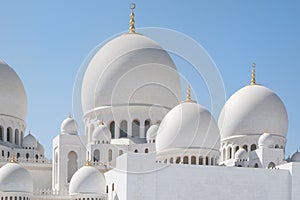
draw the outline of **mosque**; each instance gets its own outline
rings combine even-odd
[[[136,200],[197,199],[214,200],[218,199],[229,200],[300,200],[300,155],[298,151],[288,158],[285,157],[286,139],[288,128],[288,115],[282,101],[274,91],[262,85],[256,84],[254,65],[252,71],[252,80],[248,85],[238,90],[226,101],[217,122],[209,111],[191,98],[189,85],[186,100],[181,99],[181,85],[177,68],[170,56],[158,43],[136,32],[134,25],[134,6],[132,8],[129,32],[112,39],[96,52],[89,62],[83,79],[81,92],[84,129],[84,133],[79,133],[76,120],[69,116],[61,123],[61,131],[53,140],[51,159],[45,157],[43,145],[30,132],[26,134],[27,97],[21,79],[13,69],[2,60],[0,64],[0,200]]]

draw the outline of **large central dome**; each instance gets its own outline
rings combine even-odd
[[[1,114],[13,117],[18,118],[24,121],[26,120],[27,110],[27,98],[25,90],[22,82],[16,73],[9,65],[4,62],[0,60],[0,114]]]
[[[167,52],[160,47],[156,42],[140,34],[132,33],[124,34],[111,40],[100,49],[91,60],[84,76],[82,87],[82,103],[83,113],[86,114],[102,106],[119,105],[156,105],[171,108],[178,104],[181,94],[180,82],[176,67],[174,63]]]

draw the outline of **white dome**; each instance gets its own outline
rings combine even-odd
[[[271,90],[263,86],[259,85],[248,85],[239,90],[231,96],[224,106],[221,112],[218,123],[222,139],[237,135],[247,135],[267,133],[271,133],[285,138],[287,133],[288,127],[288,118],[286,110],[284,105],[280,98]]]
[[[37,147],[36,150],[40,152],[40,154],[44,155],[45,150],[44,149],[43,145],[38,141],[37,143]]]
[[[26,120],[27,110],[27,98],[25,90],[22,82],[14,70],[4,62],[0,60],[0,114],[2,114],[18,118],[24,121]]]
[[[26,136],[24,138],[22,142],[22,147],[33,148],[37,148],[37,141],[35,137],[29,132],[30,133]]]
[[[238,160],[244,160],[248,159],[248,154],[245,149],[242,148],[238,150],[235,154],[235,159]]]
[[[156,139],[157,133],[159,126],[160,125],[155,124],[151,126],[150,127],[147,132],[146,135],[146,139],[147,141],[151,141]]]
[[[93,133],[93,141],[95,142],[100,141],[98,142],[102,143],[102,141],[110,143],[111,139],[111,133],[107,126],[103,123],[102,123],[96,127]]]
[[[267,133],[262,134],[259,138],[258,142],[258,146],[261,147],[274,148],[275,144],[275,142],[274,138],[271,134]]]
[[[300,152],[298,152],[298,149],[292,156],[290,160],[292,162],[300,162]]]
[[[157,133],[156,142],[156,150],[159,152],[168,149],[177,148],[181,148],[185,149],[190,148],[196,148],[211,149],[219,151],[220,145],[220,139],[219,130],[217,125],[214,119],[209,112],[203,107],[197,103],[191,102],[185,102],[178,105],[171,110],[165,117],[160,125]]]
[[[89,63],[83,79],[82,90],[82,103],[83,113],[85,114],[101,106],[134,104],[135,105],[158,105],[171,108],[178,104],[181,94],[181,90],[179,76],[175,65],[167,52],[160,47],[156,42],[140,34],[123,34],[106,43],[93,57]]]
[[[0,193],[3,192],[15,192],[32,193],[33,191],[33,183],[32,178],[28,171],[18,163],[7,163],[1,168],[0,169]]]
[[[104,195],[105,191],[106,183],[104,175],[97,169],[95,167],[89,166],[83,166],[77,171],[76,172],[71,179],[70,183],[69,190],[70,195],[85,194]]]
[[[78,132],[78,128],[76,120],[75,120],[70,116],[69,116],[62,122],[61,127],[61,133],[64,134],[77,134]]]

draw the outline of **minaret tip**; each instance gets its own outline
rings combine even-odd
[[[130,18],[130,22],[129,33],[135,33],[135,27],[134,12],[135,7],[136,9],[136,5],[135,3],[131,3],[130,5],[131,11]]]
[[[252,76],[250,85],[256,85],[255,72],[256,63],[253,63],[252,68]]]

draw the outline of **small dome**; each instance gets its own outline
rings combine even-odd
[[[38,141],[37,143],[37,147],[36,150],[40,152],[40,154],[44,155],[45,150],[44,149],[43,145]]]
[[[76,120],[75,120],[70,116],[69,116],[62,122],[61,127],[61,133],[64,134],[72,134],[70,135],[74,134],[74,135],[78,133],[78,128]]]
[[[0,114],[2,114],[18,118],[24,121],[26,121],[27,109],[27,98],[25,90],[23,84],[21,80],[13,69],[7,64],[3,61],[0,61]]]
[[[242,148],[238,150],[235,154],[235,159],[238,160],[244,160],[248,159],[248,154],[245,149]]]
[[[26,136],[24,138],[22,142],[22,147],[29,148],[37,148],[37,141],[35,137],[29,132],[30,133]]]
[[[148,141],[152,141],[156,139],[157,133],[159,126],[160,125],[155,124],[151,126],[150,127],[148,130],[146,134],[146,140]]]
[[[225,104],[223,108],[219,117],[218,124],[220,131],[222,139],[237,135],[253,135],[265,133],[265,132],[274,134],[286,138],[288,127],[288,118],[286,110],[284,105],[280,98],[270,89],[260,85],[248,85],[239,90],[231,96]]]
[[[298,149],[292,156],[290,160],[292,162],[300,162],[300,152],[298,152]]]
[[[169,149],[176,148],[188,149],[189,148],[197,148],[210,149],[214,150],[219,151],[220,145],[220,139],[219,130],[216,122],[209,112],[203,107],[197,103],[191,102],[183,102],[175,107],[165,116],[160,125],[157,133],[156,142],[156,149],[158,152]]]
[[[95,129],[93,133],[93,141],[95,142],[106,143],[110,143],[111,139],[111,133],[107,126],[103,123],[102,123],[98,125]]]
[[[122,34],[108,42],[98,50],[95,54],[90,56],[91,60],[88,64],[82,83],[82,94],[81,92],[83,114],[86,114],[102,106],[127,104],[142,105],[159,105],[163,107],[171,108],[178,104],[181,94],[180,79],[175,64],[167,52],[154,41],[147,37],[140,34]]]
[[[105,195],[106,182],[104,176],[99,170],[92,166],[83,166],[77,171],[76,172],[71,179],[69,189],[70,196],[71,195],[85,194],[98,195]]]
[[[261,147],[274,148],[275,145],[273,144],[275,143],[274,138],[271,134],[267,133],[262,134],[259,138],[258,142],[258,146]]]
[[[33,183],[32,178],[28,171],[18,163],[7,163],[1,168],[0,169],[0,193],[3,192],[13,192],[32,193],[33,191]]]

